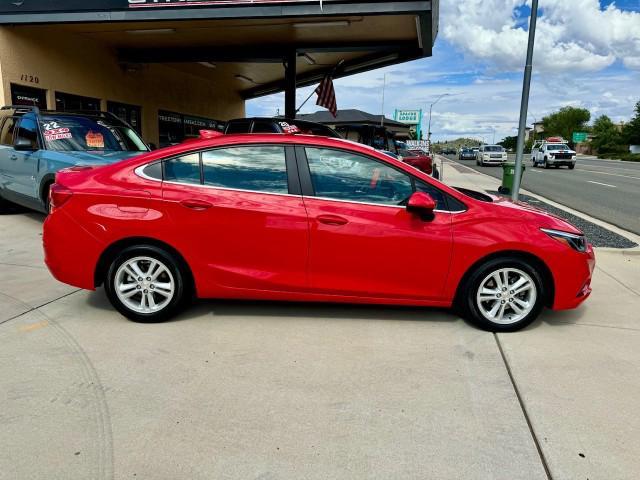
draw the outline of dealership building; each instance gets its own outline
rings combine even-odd
[[[6,105],[35,105],[43,109],[68,110],[103,110],[112,112],[132,124],[147,141],[160,146],[177,142],[194,135],[202,128],[215,128],[221,121],[244,116],[246,99],[285,91],[285,116],[295,115],[295,88],[316,83],[329,73],[336,78],[431,55],[438,28],[438,1],[244,0],[20,0],[14,2],[4,1],[0,6],[0,96]]]

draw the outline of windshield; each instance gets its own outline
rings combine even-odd
[[[147,146],[134,130],[123,125],[118,124],[109,119],[70,115],[43,115],[41,119],[41,127],[47,149],[58,151],[105,151],[109,152],[134,151],[148,151]]]
[[[334,138],[342,138],[339,134],[332,129],[324,125],[310,122],[298,121],[293,120],[287,122],[294,125],[300,129],[300,133],[305,134],[318,136],[322,136]]]
[[[568,150],[569,148],[567,145],[563,144],[556,144],[554,145],[547,145],[547,150]]]
[[[500,146],[485,146],[484,149],[484,151],[493,152],[503,152],[504,150],[504,148]]]
[[[473,150],[468,148],[466,148],[462,150],[462,153],[473,153]]]

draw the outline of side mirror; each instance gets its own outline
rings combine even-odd
[[[433,216],[436,204],[432,197],[428,194],[423,192],[414,192],[408,200],[406,208],[408,212],[415,213],[420,215],[424,217]]]
[[[33,151],[37,149],[33,147],[33,146],[31,141],[25,138],[17,138],[14,144],[14,149],[18,151]]]

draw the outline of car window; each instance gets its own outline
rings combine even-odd
[[[234,134],[249,133],[251,124],[251,120],[240,120],[236,121],[232,121],[228,123],[226,129],[225,134]]]
[[[227,188],[262,192],[288,194],[288,184],[284,146],[264,145],[266,146],[242,146],[227,148],[223,148],[202,152],[202,159],[205,185]]]
[[[567,145],[561,144],[563,145],[559,145],[555,144],[557,145],[547,145],[547,150],[567,150],[569,149]]]
[[[316,196],[340,200],[391,205],[400,205],[408,199],[413,192],[412,182],[408,175],[387,165],[382,162],[360,155],[338,150],[319,148],[305,148],[313,185]]]
[[[486,146],[488,147],[484,147],[483,151],[496,152],[501,152],[504,150],[503,147],[499,146]]]
[[[195,153],[164,161],[164,180],[168,181],[191,184],[201,184],[201,179],[200,158],[199,154]]]
[[[273,123],[275,122],[255,120],[253,126],[252,133],[279,133],[278,127]]]
[[[132,129],[120,123],[116,123],[110,119],[76,115],[46,115],[41,118],[41,126],[47,149],[58,151],[148,151],[147,147],[137,133]]]
[[[5,121],[2,127],[2,131],[0,133],[0,144],[5,145],[13,145],[13,140],[15,124],[16,119],[13,117],[8,117]]]
[[[16,139],[21,139],[28,140],[31,144],[32,149],[38,149],[38,131],[36,122],[34,119],[24,116],[20,121],[18,125],[18,130],[17,134]]]

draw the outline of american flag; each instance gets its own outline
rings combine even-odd
[[[326,75],[322,81],[318,86],[315,91],[318,96],[316,104],[325,108],[330,111],[335,118],[337,114],[337,108],[336,97],[332,79],[330,75]]]

